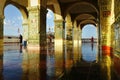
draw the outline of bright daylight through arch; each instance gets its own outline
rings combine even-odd
[[[23,20],[21,12],[20,13],[19,9],[16,9],[18,8],[14,6],[10,4],[11,5],[7,5],[4,10],[4,17],[5,15],[4,24],[4,36],[19,36],[20,33],[21,35],[23,31],[22,24],[22,20]],[[13,14],[13,12],[14,12],[14,13]]]
[[[88,24],[84,26],[82,30],[82,38],[91,38],[93,36],[95,38],[97,38],[97,32],[98,34],[97,29],[94,25],[90,24]]]

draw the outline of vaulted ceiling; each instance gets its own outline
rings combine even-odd
[[[61,13],[64,19],[68,13],[69,14],[71,15],[71,19],[72,21],[77,20],[77,23],[78,25],[81,24],[81,26],[87,24],[94,24],[94,26],[99,18],[99,11],[98,0],[58,0],[58,1],[60,5]],[[51,1],[55,1],[53,0],[48,0]]]
[[[60,8],[63,19],[65,19],[66,15],[69,14],[71,15],[71,19],[72,21],[76,20],[77,21],[77,25],[82,24],[80,25],[90,24],[94,24],[94,26],[99,18],[99,9],[98,0],[46,0],[50,3],[46,5],[48,6],[47,7],[51,8],[54,12],[54,8],[53,6],[56,1],[57,1],[60,6]],[[14,0],[10,0],[6,2],[11,3],[17,5],[18,8],[22,7],[27,13],[27,11],[25,7],[29,6],[28,5],[27,2],[28,4],[28,0],[22,1],[24,0],[17,0],[19,1]]]

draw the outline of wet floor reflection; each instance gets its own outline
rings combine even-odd
[[[82,57],[81,57],[83,61],[92,62],[97,60],[98,52],[97,54],[97,50],[98,46],[97,48],[97,43],[82,43]]]
[[[1,69],[2,76],[1,74],[0,76],[4,79],[0,79],[1,80],[58,80],[56,79],[61,80],[100,80],[100,67],[97,63],[97,44],[84,43],[83,45],[82,43],[81,51],[75,47],[75,49],[70,46],[72,45],[64,45],[63,53],[59,52],[60,49],[58,47],[58,51],[55,51],[54,44],[51,44],[47,45],[47,49],[45,50],[29,50],[19,45],[5,45],[4,47],[3,64],[2,66],[2,62],[0,65],[1,67],[3,66],[3,69]],[[73,51],[76,50],[78,51]],[[94,74],[95,72],[95,76]],[[105,74],[107,74],[106,72]]]

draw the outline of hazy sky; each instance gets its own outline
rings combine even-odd
[[[5,7],[4,13],[5,17],[4,22],[4,35],[17,36],[21,33],[22,35],[23,31],[22,24],[22,20],[23,20],[21,12],[16,7],[12,5],[9,5]],[[93,37],[97,37],[97,36],[96,32],[97,33],[96,29],[93,25],[88,25],[84,27],[82,31],[82,36],[83,38],[87,38],[90,37],[90,39],[93,35]],[[47,26],[47,30],[46,31],[50,30],[48,29],[50,28],[53,32],[54,30],[54,16],[53,18],[54,15],[52,11],[50,10],[48,10],[47,17],[47,22],[46,20]],[[18,32],[18,28],[20,32],[19,34]]]

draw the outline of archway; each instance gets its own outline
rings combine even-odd
[[[18,8],[17,10],[17,7],[13,6],[15,5],[10,4],[6,6],[4,10],[5,19],[4,20],[4,35],[5,37],[4,42],[11,42],[9,41],[14,42],[18,42],[19,40],[18,39],[20,34],[23,34],[23,28],[22,26],[23,18],[21,13]],[[13,12],[14,10],[14,14]],[[9,40],[6,40],[7,39]]]
[[[54,36],[54,14],[52,10],[48,9],[46,10],[48,10],[46,24],[47,24],[46,28],[47,36],[47,42],[53,42]]]
[[[4,43],[5,41],[4,50],[3,65],[6,66],[8,66],[8,64],[10,65],[8,70],[8,67],[4,67],[3,71],[4,75],[4,79],[7,79],[8,75],[11,75],[9,74],[14,73],[15,68],[16,69],[15,67],[14,70],[9,68],[13,67],[12,63],[13,64],[18,65],[17,68],[21,73],[22,72],[22,68],[21,65],[18,64],[20,64],[22,55],[20,55],[21,52],[22,54],[22,46],[20,43],[20,47],[18,43],[19,43],[19,35],[22,34],[23,36],[23,26],[22,28],[23,23],[22,25],[23,20],[22,15],[18,8],[15,6],[11,4],[10,4],[6,6],[5,5],[4,12],[4,17],[5,15],[4,24]],[[9,72],[10,69],[11,73],[4,73],[7,71]],[[22,77],[19,77],[21,76],[17,77],[19,79]],[[11,79],[13,76],[10,76]],[[17,76],[19,75],[21,74],[17,74]],[[10,56],[9,58],[7,57]],[[18,56],[19,55],[19,58]]]
[[[88,62],[90,62],[97,61],[98,55],[97,57],[98,54],[97,49],[98,51],[97,42],[97,36],[98,38],[97,33],[97,29],[94,25],[90,24],[85,25],[82,29],[82,60]]]

